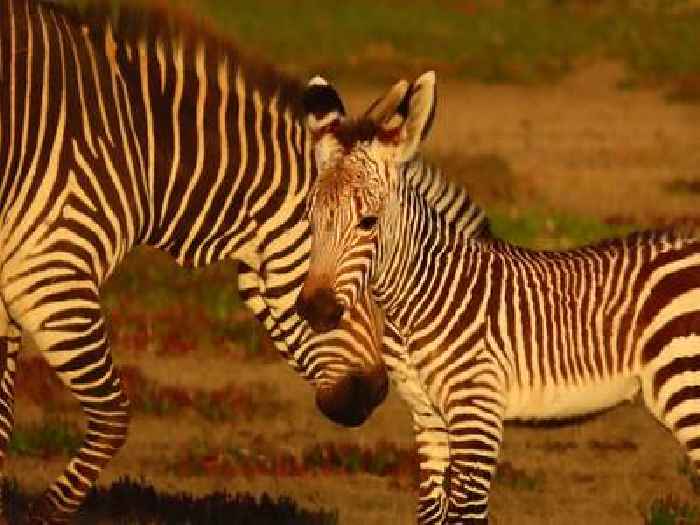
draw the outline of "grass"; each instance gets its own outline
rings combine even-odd
[[[700,476],[688,458],[684,456],[684,459],[679,463],[678,470],[679,473],[688,479],[692,487],[693,487],[694,493],[700,496]]]
[[[264,436],[260,436],[254,440],[255,445],[252,449],[232,446],[218,447],[212,445],[204,438],[192,442],[188,450],[177,458],[171,465],[171,469],[181,475],[200,475],[229,477],[236,476],[252,477],[256,476],[297,477],[316,475],[326,476],[349,475],[362,473],[391,478],[397,482],[412,487],[416,487],[418,470],[417,455],[413,449],[404,448],[388,442],[380,442],[370,447],[349,443],[325,442],[308,447],[298,454],[277,447],[267,442]]]
[[[650,505],[645,520],[645,525],[696,525],[700,524],[700,508],[691,504],[683,502],[672,496],[665,496],[667,497],[655,499]]]
[[[565,249],[588,244],[604,239],[624,235],[635,229],[631,226],[627,225],[608,224],[597,219],[590,218],[555,212],[547,212],[536,209],[522,211],[517,209],[509,211],[499,210],[488,214],[494,234],[498,237],[503,238],[517,245],[541,249]]]
[[[76,425],[60,420],[50,418],[41,422],[25,426],[19,426],[14,429],[9,445],[9,455],[28,456],[46,458],[54,456],[71,456],[79,449],[83,439],[83,434]]]
[[[243,349],[245,358],[271,358],[265,351],[271,346],[256,320],[244,307],[237,290],[237,272],[233,263],[221,263],[201,269],[184,270],[176,265],[168,255],[153,249],[139,248],[131,254],[110,279],[104,289],[103,302],[111,320],[112,342],[120,351],[147,351],[159,354],[185,354],[204,348],[216,349],[230,353],[239,353]]]
[[[321,509],[310,511],[299,507],[297,503],[287,497],[272,498],[265,493],[260,496],[219,492],[197,497],[187,493],[163,493],[142,481],[136,482],[126,478],[116,482],[109,487],[92,490],[74,520],[77,525],[91,525],[97,523],[109,523],[117,525],[219,525],[234,523],[241,525],[276,525],[282,523],[289,525],[334,525],[338,523],[338,512]],[[1,488],[4,516],[12,523],[24,523],[28,508],[36,496],[24,493],[16,481],[4,480]]]
[[[207,420],[220,422],[246,420],[269,417],[283,410],[274,387],[262,382],[250,383],[244,389],[232,382],[218,389],[186,388],[175,385],[164,385],[147,377],[138,366],[123,366],[118,369],[133,412],[157,416],[175,416],[185,410],[190,410]],[[48,366],[41,356],[22,359],[19,368],[19,396],[30,399],[47,413],[77,409],[77,403]],[[65,424],[48,421],[46,428],[32,429],[32,438],[21,432],[17,446],[20,451],[44,443],[50,444],[52,438],[66,437]]]
[[[232,35],[249,49],[305,78],[321,72],[335,78],[342,77],[349,80],[386,80],[415,74],[427,68],[435,68],[442,75],[491,82],[534,83],[556,81],[582,61],[603,58],[622,61],[627,65],[629,86],[666,79],[680,80],[700,73],[700,55],[697,51],[697,35],[700,30],[700,10],[689,8],[689,2],[660,0],[649,2],[593,2],[581,0],[478,0],[463,2],[456,0],[401,2],[395,0],[339,2],[318,2],[314,0],[239,0],[233,9],[226,0],[204,0],[197,4],[197,14],[210,20],[224,33]],[[172,4],[192,9],[186,0],[168,0]]]

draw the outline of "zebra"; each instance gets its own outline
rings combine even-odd
[[[416,81],[402,104],[402,117],[376,128],[348,147],[337,148],[332,162],[324,166],[309,196],[309,213],[312,226],[311,266],[298,299],[299,309],[317,329],[335,326],[320,317],[332,307],[315,308],[317,302],[333,303],[341,311],[353,306],[368,287],[384,314],[390,335],[403,353],[392,353],[391,359],[405,359],[404,369],[413,374],[412,389],[420,388],[433,406],[434,453],[432,463],[421,465],[421,480],[434,490],[421,490],[419,523],[487,523],[489,492],[503,435],[504,419],[558,419],[598,412],[640,395],[647,409],[684,447],[693,470],[700,475],[700,243],[688,233],[673,230],[644,232],[562,252],[528,250],[488,236],[464,236],[456,226],[443,194],[424,190],[433,183],[407,169],[429,129],[435,106],[435,76],[429,72]]]
[[[318,172],[310,121],[332,127],[347,119],[338,93],[320,76],[305,85],[245,56],[229,42],[194,24],[165,12],[121,10],[117,20],[96,8],[81,11],[38,0],[0,0],[0,393],[0,465],[4,460],[14,420],[15,378],[23,331],[31,337],[53,370],[80,402],[88,424],[84,443],[63,472],[34,506],[30,519],[38,523],[67,523],[104,467],[124,444],[129,424],[129,405],[113,362],[100,299],[101,286],[132,248],[146,244],[166,251],[182,266],[197,267],[230,258],[239,264],[238,283],[244,301],[266,327],[282,356],[315,387],[317,407],[334,422],[349,426],[360,425],[387,394],[387,374],[380,354],[384,318],[367,293],[355,310],[334,321],[341,329],[318,335],[296,314],[295,301],[308,265],[310,242],[304,199]],[[395,111],[400,99],[394,88],[369,107],[367,119]]]

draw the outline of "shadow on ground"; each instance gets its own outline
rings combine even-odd
[[[309,511],[299,508],[295,502],[288,498],[273,499],[264,493],[259,499],[249,494],[214,493],[200,498],[185,493],[171,494],[158,492],[153,486],[126,478],[115,483],[108,489],[101,488],[91,491],[75,522],[78,525],[96,524],[133,525],[180,524],[203,525],[234,524],[245,525],[333,525],[337,523],[337,512]],[[9,525],[21,525],[35,496],[23,493],[15,481],[5,481],[2,486],[3,501]]]

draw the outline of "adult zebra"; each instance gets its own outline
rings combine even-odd
[[[434,105],[434,77],[429,73],[418,80],[404,108],[405,119],[366,135],[324,166],[309,199],[313,234],[312,265],[299,298],[299,309],[316,327],[333,326],[314,305],[321,300],[348,308],[370,287],[400,347],[405,347],[407,363],[439,415],[435,442],[444,455],[447,438],[447,461],[436,465],[443,470],[447,491],[433,491],[434,501],[421,501],[421,523],[485,523],[488,518],[488,495],[502,437],[504,418],[537,419],[570,417],[602,410],[641,393],[646,407],[683,445],[694,468],[700,475],[700,241],[673,232],[647,232],[567,252],[541,252],[523,249],[491,238],[464,237],[443,205],[443,196],[424,191],[427,181],[404,167],[427,132]]]
[[[34,519],[40,522],[67,522],[102,469],[124,443],[129,423],[128,404],[112,362],[99,296],[101,285],[132,247],[144,243],[167,250],[181,265],[200,266],[230,257],[241,262],[239,284],[246,302],[266,325],[282,355],[316,387],[317,406],[332,419],[346,425],[359,425],[386,394],[386,373],[378,352],[382,328],[377,311],[365,297],[357,310],[343,319],[341,330],[316,337],[293,309],[308,263],[308,224],[304,219],[305,196],[317,171],[305,118],[331,125],[344,119],[343,106],[333,88],[317,78],[306,88],[266,67],[244,59],[230,44],[204,31],[181,24],[174,27],[164,13],[121,12],[117,23],[97,12],[80,13],[36,0],[0,0],[0,371],[0,459],[4,457],[13,424],[14,379],[22,329],[29,333],[60,378],[79,400],[89,422],[83,446],[37,506]],[[372,107],[369,116],[395,110],[396,92],[392,90]]]

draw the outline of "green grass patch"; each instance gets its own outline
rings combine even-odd
[[[645,525],[696,525],[700,524],[700,509],[695,505],[680,501],[679,499],[668,495],[667,497],[655,499],[650,505],[645,520]]]
[[[237,352],[244,351],[242,357],[257,357],[272,358],[268,351],[270,346],[262,328],[241,301],[237,287],[237,273],[234,263],[221,263],[200,269],[190,270],[179,267],[168,255],[150,248],[139,248],[129,255],[104,287],[103,302],[109,315],[112,340],[115,349],[173,355],[184,354],[205,348]]]
[[[629,85],[666,78],[677,78],[700,72],[700,55],[697,51],[697,36],[700,32],[700,10],[691,8],[688,1],[604,2],[537,0],[476,1],[467,3],[456,0],[400,2],[396,0],[355,0],[351,2],[318,2],[314,0],[240,0],[233,4],[225,0],[202,0],[194,7],[184,0],[168,0],[210,20],[222,31],[269,60],[305,77],[322,72],[334,78],[365,81],[409,76],[427,68],[436,68],[440,74],[491,82],[546,82],[561,78],[581,59],[606,58],[623,61],[629,68]]]
[[[14,429],[9,445],[9,451],[10,455],[39,457],[70,456],[76,453],[83,441],[83,434],[77,426],[62,420],[48,419],[48,420],[25,426],[19,426]]]
[[[204,438],[193,441],[188,450],[171,464],[171,469],[181,475],[203,475],[229,477],[242,475],[248,477],[259,476],[298,477],[312,475],[335,476],[341,474],[369,474],[390,478],[408,487],[415,487],[418,479],[418,459],[414,449],[406,448],[387,442],[380,442],[373,446],[362,447],[352,443],[324,442],[305,448],[300,454],[281,449],[276,445],[267,441],[264,436],[257,436],[254,447],[244,448],[234,446],[218,447],[212,445]]]
[[[700,476],[691,462],[688,457],[684,457],[684,459],[679,463],[678,468],[678,472],[689,480],[694,492],[700,497]]]
[[[517,245],[539,249],[566,249],[584,245],[630,233],[635,227],[628,225],[608,224],[597,219],[557,213],[546,213],[540,210],[514,211],[497,211],[488,213],[494,235]]]

